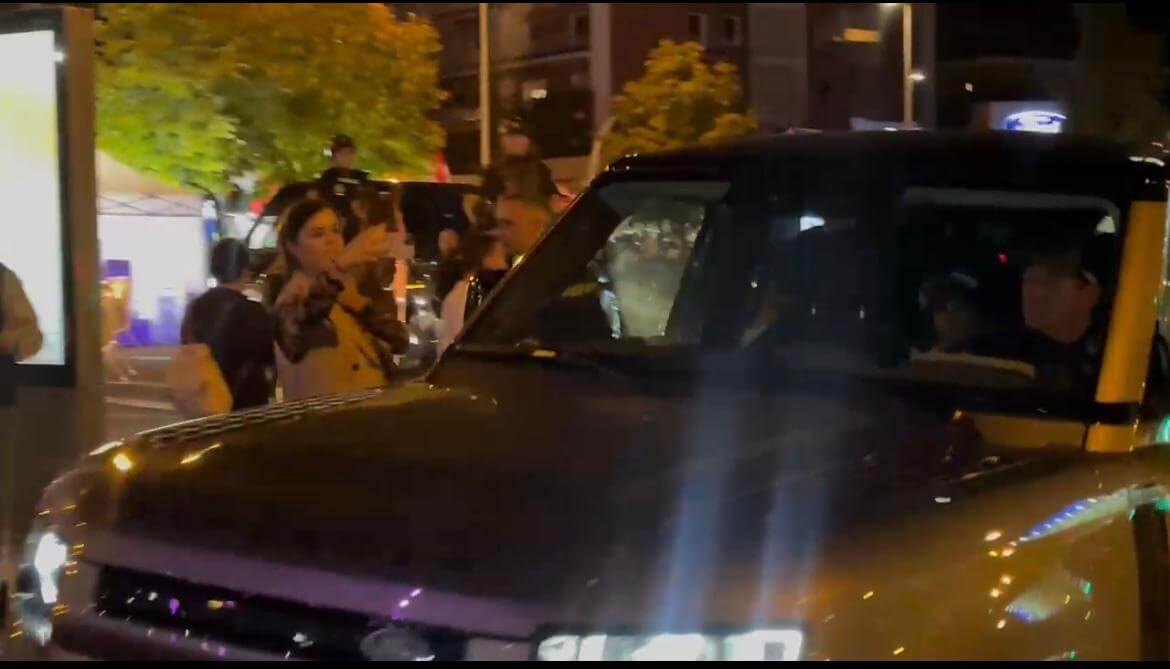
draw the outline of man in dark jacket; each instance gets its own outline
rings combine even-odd
[[[332,166],[324,171],[318,179],[319,189],[322,196],[333,208],[343,223],[343,237],[347,242],[360,230],[360,222],[353,210],[353,204],[359,197],[363,187],[369,180],[368,172],[356,169],[357,148],[352,138],[344,134],[338,134],[332,140],[329,150]]]
[[[974,354],[1028,362],[1036,367],[1038,383],[1047,388],[1087,396],[1092,392],[1103,353],[1105,326],[1101,304],[1111,282],[1106,269],[1107,247],[1082,247],[1064,240],[1058,240],[1035,251],[1022,276],[1021,291],[1023,327],[1006,333],[993,333],[976,338],[969,349]]]
[[[501,141],[502,157],[490,166],[484,176],[483,195],[488,202],[494,203],[504,194],[514,195],[528,201],[542,201],[547,203],[554,196],[560,193],[548,167],[541,159],[539,153],[532,140],[530,128],[520,118],[512,118],[501,126]]]

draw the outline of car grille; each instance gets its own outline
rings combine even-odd
[[[468,635],[447,629],[383,620],[362,614],[314,607],[299,603],[197,584],[170,577],[104,566],[99,575],[95,608],[100,615],[204,640],[223,643],[294,659],[323,659],[356,660],[366,659],[361,650],[362,641],[371,634],[390,626],[409,631],[413,637],[425,643],[436,661],[465,659],[470,639]]]
[[[171,442],[182,442],[212,436],[247,426],[297,418],[310,413],[318,413],[339,407],[358,403],[378,396],[382,391],[377,389],[344,394],[323,396],[300,400],[283,402],[262,407],[183,422],[159,428],[142,433],[143,440],[149,444],[161,444]]]

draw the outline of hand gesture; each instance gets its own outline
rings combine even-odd
[[[342,270],[376,261],[389,256],[391,249],[391,240],[384,225],[376,225],[364,229],[347,244],[336,262]]]

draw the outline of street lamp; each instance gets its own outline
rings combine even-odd
[[[478,3],[479,55],[479,80],[480,152],[481,164],[486,168],[491,162],[491,116],[489,30],[489,3]]]
[[[903,90],[903,123],[908,126],[913,123],[913,88],[914,84],[925,80],[925,75],[920,71],[912,70],[912,32],[913,28],[912,15],[912,3],[879,3],[883,9],[890,9],[901,6],[902,10],[903,30],[902,84]]]

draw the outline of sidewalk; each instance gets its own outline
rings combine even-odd
[[[115,365],[125,372],[125,378],[113,378],[113,370],[107,369],[106,386],[106,437],[111,440],[128,437],[138,432],[183,420],[182,416],[174,410],[165,380],[166,368],[177,347],[152,347],[148,348],[115,349]]]

